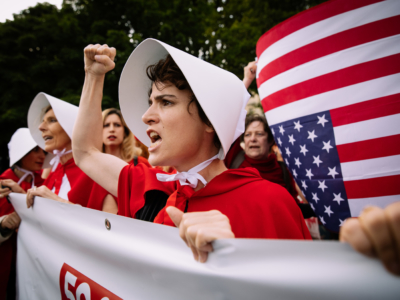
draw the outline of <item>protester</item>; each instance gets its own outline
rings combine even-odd
[[[375,206],[371,206],[364,209],[358,218],[350,218],[345,221],[340,230],[340,241],[348,243],[357,251],[371,257],[376,257],[380,259],[388,271],[396,275],[400,276],[400,202],[395,202],[383,209]]]
[[[125,122],[119,109],[112,108],[102,111],[103,127],[103,145],[102,149],[103,153],[107,153],[115,156],[129,163],[136,164],[140,162],[150,165],[145,157],[140,156],[142,153],[142,149],[136,146],[136,142],[135,138]]]
[[[10,300],[15,294],[15,272],[16,250],[16,238],[12,235],[19,226],[21,220],[6,197],[8,196],[12,189],[21,193],[25,193],[30,188],[35,185],[40,185],[44,182],[40,175],[45,158],[45,153],[35,142],[31,136],[28,128],[19,128],[12,136],[8,145],[10,162],[10,168],[0,175],[0,182],[1,186],[0,193],[0,284],[0,299],[5,299],[7,293]]]
[[[151,141],[149,162],[153,165],[171,165],[177,170],[177,174],[169,175],[141,164],[133,166],[116,157],[108,159],[94,146],[98,143],[97,125],[101,123],[100,110],[105,73],[113,69],[116,50],[105,45],[90,45],[85,48],[85,66],[86,76],[77,120],[73,135],[73,151],[78,165],[85,173],[119,199],[119,214],[166,225],[175,225],[165,210],[167,206],[174,206],[187,213],[180,224],[181,237],[194,234],[198,237],[186,240],[196,258],[205,261],[211,248],[210,238],[220,231],[229,232],[231,228],[236,237],[310,239],[309,233],[298,207],[284,188],[262,179],[256,170],[249,168],[234,170],[227,170],[222,160],[232,142],[242,133],[245,114],[244,108],[250,95],[236,76],[159,41],[148,39],[135,49],[124,68],[120,83],[120,105],[124,115],[130,116],[126,123],[140,140],[144,140],[146,129]],[[157,191],[158,197],[149,202],[148,191]],[[177,211],[170,211],[176,223]],[[227,114],[225,118],[220,112],[223,107]],[[196,229],[188,226],[196,223]],[[146,106],[147,97],[150,106]]]
[[[27,204],[28,208],[33,205],[34,197],[38,196],[66,203],[78,204],[86,207],[115,213],[117,210],[117,205],[113,197],[109,196],[104,199],[100,199],[91,196],[93,181],[88,177],[76,166],[71,149],[71,136],[78,108],[73,105],[43,93],[39,93],[32,102],[28,114],[28,123],[31,134],[35,141],[48,152],[51,159],[52,170],[42,186],[28,190],[27,199]],[[102,148],[100,143],[97,148]]]

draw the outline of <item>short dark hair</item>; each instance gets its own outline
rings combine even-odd
[[[245,132],[250,124],[257,121],[262,123],[264,128],[264,130],[267,134],[268,136],[267,141],[268,139],[268,143],[274,143],[274,138],[271,130],[265,117],[256,114],[246,115],[245,126]]]
[[[156,63],[147,67],[146,72],[149,79],[159,88],[160,83],[165,83],[169,82],[174,85],[180,90],[186,90],[190,91],[191,96],[187,108],[188,113],[191,114],[189,108],[192,103],[196,103],[195,104],[198,110],[200,119],[208,126],[213,127],[212,124],[204,112],[190,86],[189,83],[180,69],[171,56],[168,54],[165,59],[161,59]],[[216,132],[215,132],[213,144],[219,149],[221,147],[221,143]],[[148,94],[150,98],[152,91],[152,87],[150,87]]]

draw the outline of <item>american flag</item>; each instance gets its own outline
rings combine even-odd
[[[257,72],[257,85],[267,119],[284,158],[297,183],[323,224],[330,230],[337,231],[346,218],[358,215],[366,205],[385,206],[400,199],[400,0],[378,1],[374,0],[332,0],[301,13],[276,26],[261,37],[257,44],[258,67]]]

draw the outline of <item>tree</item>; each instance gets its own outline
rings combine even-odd
[[[1,171],[7,167],[8,150],[6,145],[17,128],[27,126],[27,114],[30,104],[37,93],[44,92],[74,104],[78,104],[84,79],[83,60],[83,48],[90,43],[104,43],[117,48],[116,68],[107,75],[104,93],[103,108],[118,107],[118,82],[125,62],[135,47],[146,38],[156,38],[232,72],[242,79],[244,66],[255,58],[255,46],[258,38],[270,28],[297,13],[324,0],[186,0],[65,0],[61,9],[49,4],[39,4],[13,16],[14,20],[0,24],[0,127],[7,130],[0,138]]]

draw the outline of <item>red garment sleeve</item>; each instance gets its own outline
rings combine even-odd
[[[134,218],[137,211],[138,211],[145,205],[145,192],[152,190],[158,190],[170,195],[175,191],[175,182],[161,182],[157,180],[156,175],[158,173],[163,173],[162,171],[155,169],[144,164],[138,164],[138,166],[130,165],[125,166],[120,173],[118,187],[118,215]]]

